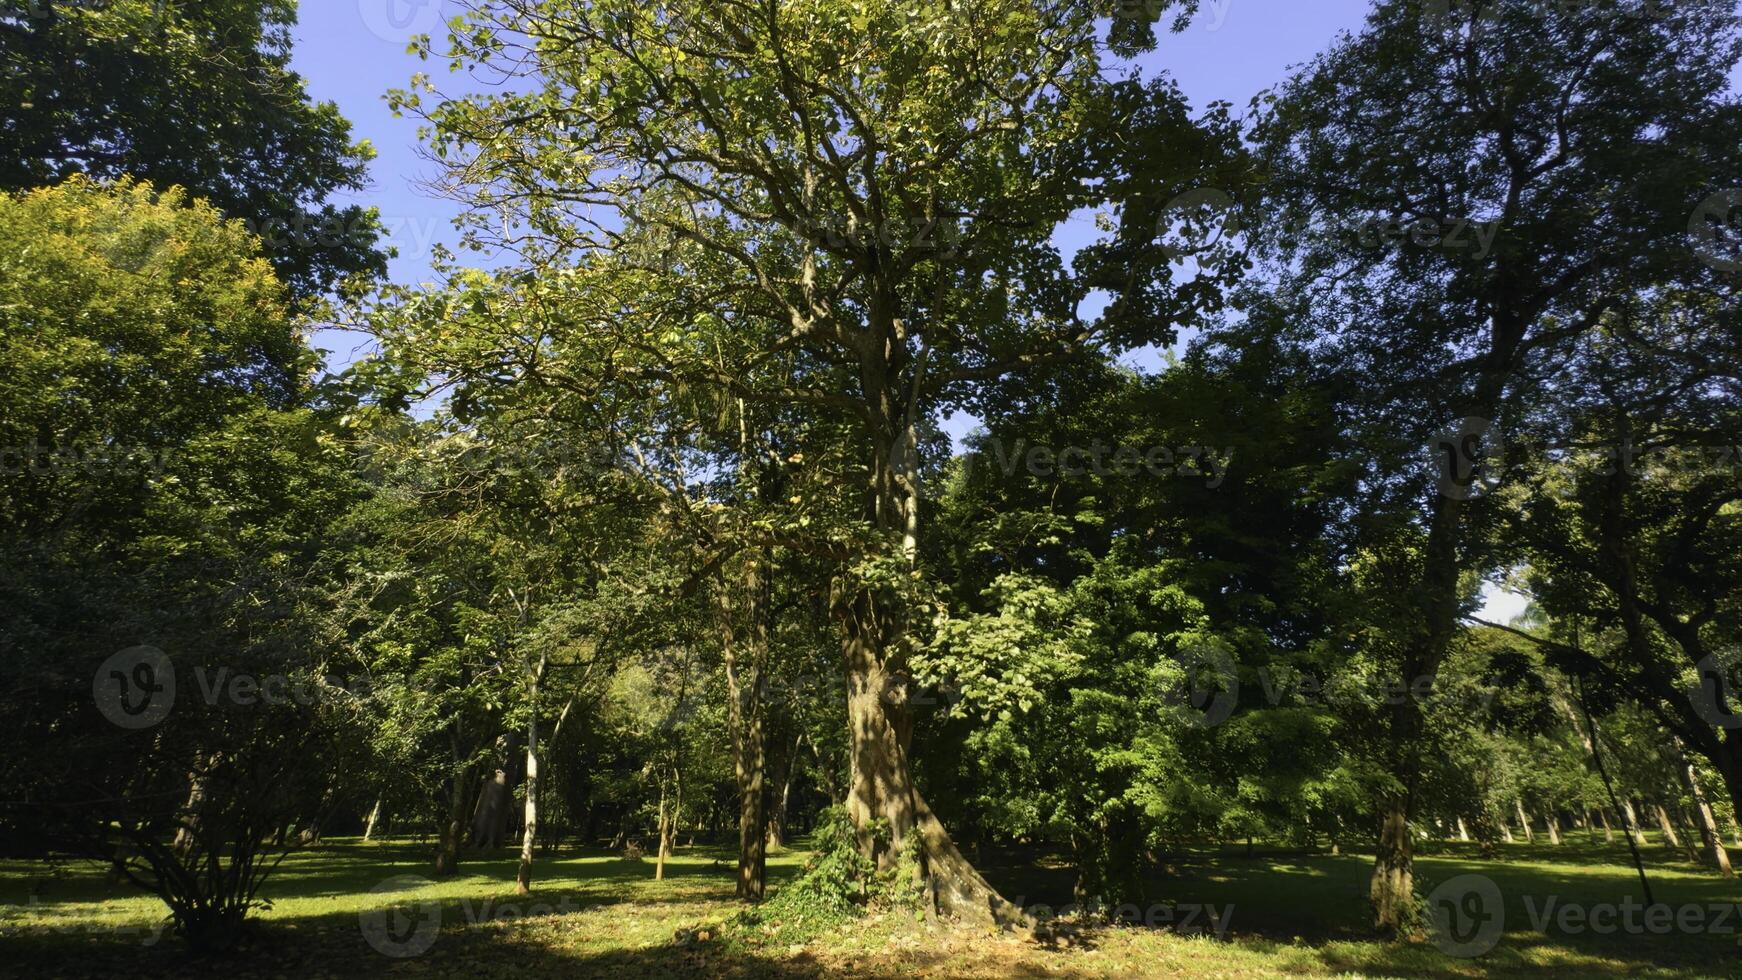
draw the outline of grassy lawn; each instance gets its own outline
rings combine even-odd
[[[156,900],[108,883],[95,865],[0,861],[0,975],[297,977],[688,976],[763,977],[876,976],[990,977],[1552,976],[1742,977],[1741,922],[1714,923],[1695,930],[1602,935],[1582,926],[1582,914],[1563,929],[1558,909],[1620,903],[1639,892],[1624,848],[1586,843],[1506,847],[1500,861],[1483,861],[1470,845],[1440,845],[1419,861],[1424,893],[1461,875],[1480,874],[1493,882],[1505,903],[1504,934],[1491,952],[1473,959],[1448,957],[1430,942],[1384,943],[1363,933],[1366,856],[1206,850],[1176,857],[1157,873],[1174,925],[1098,927],[1041,942],[1010,934],[930,929],[906,915],[877,916],[800,946],[774,936],[722,941],[716,926],[734,910],[728,848],[681,848],[664,881],[652,880],[653,864],[596,853],[541,856],[536,894],[522,899],[513,895],[514,856],[470,861],[462,876],[437,883],[417,879],[427,872],[428,846],[340,839],[290,857],[264,889],[270,901],[245,949],[220,958],[193,961],[161,927],[162,911]],[[980,861],[1007,896],[1031,906],[1068,904],[1071,872],[1057,862],[988,851]],[[1742,901],[1742,887],[1699,870],[1653,845],[1650,872],[1657,900],[1672,906],[1729,906]],[[771,859],[772,887],[794,875],[804,854],[788,850]],[[395,919],[383,910],[412,905],[441,914]],[[1126,917],[1139,920],[1155,911],[1130,909]]]

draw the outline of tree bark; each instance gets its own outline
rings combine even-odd
[[[1558,816],[1552,808],[1545,813],[1545,824],[1551,845],[1559,846],[1562,842],[1558,821]]]
[[[1605,843],[1613,843],[1613,832],[1605,810],[1599,807],[1596,811],[1603,833]]]
[[[913,782],[908,757],[912,726],[907,700],[911,679],[897,645],[889,642],[887,618],[868,589],[838,589],[833,606],[843,625],[843,657],[847,682],[850,746],[846,810],[858,834],[861,852],[885,869],[893,868],[904,853],[914,857],[932,912],[986,924],[1025,923],[1021,911],[1001,897],[960,852]],[[877,839],[870,829],[877,820],[887,821],[889,840]]]
[[[516,893],[523,895],[528,894],[531,890],[533,857],[538,824],[537,797],[539,786],[538,732],[537,723],[537,696],[535,687],[532,709],[528,722],[525,763],[524,802],[524,816],[519,866],[517,876]]]
[[[367,842],[371,840],[376,830],[380,818],[382,803],[378,798],[367,817],[363,840]]]
[[[768,622],[769,556],[764,550],[753,553],[746,563],[741,601],[734,601],[732,586],[721,581],[718,600],[729,702],[728,721],[738,802],[739,857],[736,878],[736,897],[747,902],[761,901],[765,891],[768,821],[767,790],[766,708],[765,693],[769,630]]]
[[[1375,870],[1370,880],[1370,898],[1378,928],[1390,933],[1407,927],[1411,922],[1414,900],[1413,873],[1413,841],[1410,833],[1407,804],[1397,800],[1383,815]]]
[[[177,827],[173,843],[174,853],[181,858],[187,859],[197,845],[208,793],[209,778],[204,768],[212,763],[202,757],[200,770],[189,775],[189,793],[182,809],[178,814]],[[216,760],[215,753],[210,759]]]
[[[1680,839],[1666,810],[1661,804],[1652,804],[1666,845],[1672,849],[1679,849],[1681,845]]]
[[[928,913],[986,925],[1030,925],[1028,917],[999,894],[962,854],[914,784],[909,757],[912,725],[906,627],[908,614],[896,587],[865,579],[854,566],[842,570],[831,587],[829,607],[840,628],[849,731],[848,768],[845,805],[862,853],[883,869],[894,867],[905,857],[916,864],[915,888],[925,892]],[[921,482],[918,429],[926,356],[909,357],[892,296],[882,295],[870,313],[873,340],[860,349],[859,379],[871,450],[865,500],[866,516],[884,542],[863,557],[917,571]],[[876,821],[887,821],[888,841],[873,832]]]
[[[448,816],[441,829],[433,872],[437,878],[457,874],[460,845],[465,831],[464,816],[468,797],[466,786],[470,785],[472,777],[469,769],[455,776],[450,798]]]
[[[445,877],[457,874],[460,848],[465,832],[465,816],[470,799],[469,789],[473,782],[475,766],[466,761],[470,754],[458,723],[456,722],[449,728],[450,748],[456,765],[449,781],[448,813],[440,831],[433,871],[435,877]]]
[[[496,768],[492,775],[485,777],[480,789],[471,824],[471,844],[475,847],[488,850],[501,847],[504,842],[505,825],[508,815],[508,778],[505,768]]]
[[[1642,847],[1646,845],[1646,839],[1632,799],[1630,797],[1622,799],[1623,812],[1626,822],[1627,831],[1633,839],[1635,844]]]
[[[658,849],[656,861],[655,880],[663,880],[666,863],[670,854],[670,826],[672,818],[668,806],[667,781],[661,777],[660,784],[660,797],[658,807]]]
[[[1527,843],[1534,843],[1534,834],[1521,800],[1515,800],[1516,814],[1521,826],[1522,833]]]
[[[1697,824],[1706,853],[1724,878],[1734,878],[1735,874],[1717,826],[1714,815],[1693,766],[1683,758],[1682,763],[1683,778],[1692,796]]]

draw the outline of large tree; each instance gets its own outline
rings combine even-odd
[[[1484,454],[1483,437],[1516,425],[1521,381],[1563,357],[1567,346],[1640,290],[1663,284],[1710,285],[1720,273],[1690,248],[1689,220],[1701,203],[1734,179],[1742,137],[1742,111],[1728,91],[1728,74],[1739,58],[1736,12],[1727,0],[1699,0],[1632,13],[1629,5],[1483,0],[1446,4],[1382,0],[1361,32],[1348,36],[1283,87],[1259,128],[1265,157],[1274,175],[1274,211],[1289,217],[1263,230],[1293,286],[1313,299],[1351,367],[1364,379],[1364,437],[1383,461],[1372,483],[1375,511],[1393,514],[1420,535],[1411,583],[1416,624],[1399,640],[1396,667],[1405,683],[1436,675],[1475,591],[1465,573],[1487,570],[1494,508],[1481,493],[1495,472],[1470,474]],[[1391,719],[1396,783],[1389,795],[1371,893],[1380,927],[1401,927],[1414,909],[1410,825],[1423,744],[1419,705],[1401,703]],[[1424,447],[1445,439],[1448,477],[1437,484]]]
[[[499,376],[566,370],[567,383],[677,402],[702,385],[751,401],[835,414],[850,422],[858,459],[834,478],[859,494],[863,531],[848,538],[831,603],[840,627],[852,740],[848,808],[866,850],[887,864],[905,851],[922,867],[938,908],[982,917],[1011,911],[962,856],[915,786],[908,762],[912,584],[923,500],[921,433],[939,410],[977,407],[986,381],[1044,362],[1161,341],[1217,303],[1235,262],[1182,268],[1156,237],[1176,231],[1165,206],[1197,185],[1238,186],[1238,153],[1225,114],[1195,122],[1170,84],[1115,75],[1102,32],[1113,4],[992,0],[959,4],[795,2],[646,5],[629,1],[514,0],[477,6],[452,37],[451,62],[510,79],[487,96],[439,97],[424,79],[397,104],[430,120],[434,155],[449,162],[451,189],[478,210],[474,238],[576,263],[566,316],[609,342],[602,358],[553,364],[534,355],[536,339],[513,350]],[[1103,209],[1105,236],[1066,262],[1051,238],[1074,213]],[[1148,24],[1116,20],[1121,51],[1153,40]],[[888,821],[891,848],[878,844],[876,821]]]
[[[334,775],[348,768],[346,720],[319,699],[284,696],[295,684],[321,686],[323,582],[317,568],[327,528],[359,491],[321,416],[310,408],[313,353],[303,342],[285,290],[245,229],[207,205],[127,179],[107,186],[77,178],[0,200],[0,425],[0,655],[7,695],[0,703],[0,723],[24,746],[54,746],[53,755],[11,751],[0,765],[0,825],[23,849],[99,856],[170,904],[178,929],[197,945],[229,945],[282,851],[270,842],[290,823],[313,828],[341,790]]]
[[[375,246],[379,226],[371,208],[329,203],[332,194],[362,188],[372,150],[351,140],[350,126],[333,103],[310,101],[303,80],[289,69],[295,0],[226,0],[222,2],[168,3],[163,0],[27,0],[0,9],[0,189],[15,190],[57,182],[75,173],[108,179],[130,174],[162,186],[180,185],[259,233],[280,277],[298,297],[320,294],[352,274],[384,271],[383,257]]]

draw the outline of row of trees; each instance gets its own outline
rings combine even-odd
[[[767,841],[838,804],[870,860],[909,870],[933,911],[1004,922],[1022,917],[974,867],[962,845],[1027,840],[1068,851],[1085,901],[1144,901],[1160,854],[1204,838],[1378,847],[1371,896],[1379,929],[1412,927],[1416,840],[1430,829],[1491,843],[1580,823],[1624,838],[1655,820],[1728,869],[1721,832],[1742,807],[1742,748],[1734,709],[1742,543],[1735,239],[1708,202],[1740,172],[1742,109],[1725,87],[1742,39],[1731,4],[1701,0],[1648,19],[1593,5],[1477,1],[1442,12],[1395,0],[1237,119],[1135,69],[1157,25],[1087,2],[640,4],[622,0],[498,0],[455,22],[443,57],[494,84],[482,95],[444,94],[422,77],[392,102],[421,119],[445,189],[472,208],[467,243],[510,259],[492,272],[443,263],[434,287],[371,281],[372,238],[249,235],[257,196],[309,210],[362,172],[332,107],[275,102],[260,145],[315,158],[293,183],[234,146],[154,146],[123,111],[133,89],[60,88],[51,56],[5,81],[40,93],[0,256],[0,441],[19,465],[0,466],[7,730],[54,754],[16,752],[0,768],[5,825],[23,850],[96,854],[162,896],[194,942],[229,942],[279,856],[338,821],[434,834],[433,874],[519,833],[521,889],[533,888],[540,841],[652,836],[660,868],[680,832],[736,826],[739,896],[762,898]],[[247,31],[157,4],[61,5],[4,24],[19,51],[120,46],[162,85],[234,44],[272,99],[301,90],[285,71],[286,3],[225,6]],[[370,332],[376,352],[338,375],[320,374],[304,333],[320,317]],[[1480,623],[1483,586],[1505,576],[1536,599],[1526,624]],[[1100,236],[1067,255],[1055,230],[1087,213]],[[953,412],[981,420],[963,448],[939,428]],[[1140,349],[1175,351],[1151,374],[1120,360]]]

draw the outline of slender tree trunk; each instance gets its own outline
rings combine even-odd
[[[802,733],[783,754],[777,779],[777,788],[774,792],[768,822],[767,847],[775,851],[784,845],[785,832],[792,777],[798,763],[798,756],[803,738]]]
[[[658,820],[657,833],[659,842],[656,861],[655,880],[664,880],[665,866],[670,854],[670,829],[672,818],[668,808],[667,781],[663,776],[660,781],[660,796],[658,808]]]
[[[196,771],[189,773],[189,793],[182,809],[178,814],[177,828],[173,843],[173,850],[179,857],[186,858],[199,843],[199,836],[209,793],[210,773],[221,761],[221,753],[213,752],[209,754],[202,753],[197,756]]]
[[[810,746],[816,766],[815,774],[823,790],[828,797],[832,806],[845,808],[846,796],[837,766],[831,760],[824,757],[821,749],[814,740],[808,738],[804,741]]]
[[[1551,845],[1559,846],[1562,842],[1558,820],[1558,816],[1552,808],[1547,811],[1545,818],[1545,824]]]
[[[736,885],[737,898],[750,902],[760,901],[765,891],[768,822],[765,676],[768,650],[768,622],[769,555],[757,551],[747,561],[741,601],[734,601],[730,585],[721,581],[719,604],[729,702],[728,714],[735,779],[738,792],[739,856]]]
[[[449,729],[450,748],[454,761],[454,770],[450,779],[450,793],[446,818],[440,829],[433,873],[437,878],[457,874],[460,849],[466,829],[465,818],[469,802],[469,788],[473,783],[475,766],[469,763],[462,765],[471,755],[459,724],[455,722]]]
[[[378,798],[367,817],[363,840],[367,842],[371,840],[377,828],[381,813],[382,803]]]
[[[1458,838],[1462,842],[1469,842],[1471,838],[1466,823],[1461,816],[1456,819],[1456,826]]]
[[[469,770],[457,775],[451,793],[447,818],[441,828],[433,873],[437,878],[457,874],[460,847],[465,831],[465,814],[467,799],[466,787],[470,784],[472,778]]]
[[[1734,878],[1735,874],[1711,809],[1693,765],[1684,758],[1682,762],[1682,776],[1693,798],[1695,817],[1706,853],[1724,878]]]
[[[1604,838],[1605,844],[1612,844],[1614,837],[1611,825],[1609,821],[1605,810],[1600,807],[1595,811],[1600,822]]]
[[[1665,808],[1660,804],[1653,804],[1653,809],[1657,818],[1666,846],[1672,849],[1680,849],[1681,841]]]
[[[522,895],[528,894],[531,890],[534,849],[538,825],[537,799],[539,786],[538,736],[537,719],[538,711],[537,686],[535,682],[531,711],[528,719],[524,791],[525,795],[523,826],[516,892]]]
[[[1637,846],[1645,846],[1647,842],[1642,827],[1634,802],[1630,796],[1622,800],[1623,814],[1626,821],[1627,830]]]
[[[666,839],[663,843],[668,856],[675,851],[677,836],[684,811],[684,786],[682,767],[674,762],[672,774],[673,799],[667,827]]]
[[[1527,843],[1534,843],[1534,834],[1521,800],[1515,800],[1516,814],[1521,826],[1522,833]]]

